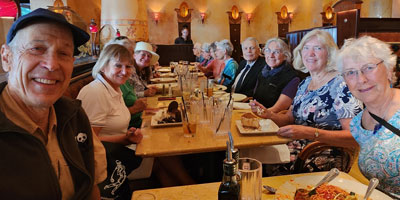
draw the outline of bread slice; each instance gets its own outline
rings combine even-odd
[[[246,113],[241,116],[241,120],[242,126],[248,128],[259,129],[260,125],[259,126],[259,121],[258,117],[257,117],[251,113]]]

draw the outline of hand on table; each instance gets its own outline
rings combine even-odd
[[[260,103],[255,100],[251,100],[249,104],[253,113],[260,117],[267,119],[270,119],[272,112],[266,108]]]
[[[148,87],[148,89],[144,91],[144,95],[147,97],[151,97],[155,95],[157,91],[157,88],[155,87]]]
[[[136,100],[133,106],[133,108],[136,112],[136,113],[144,111],[147,107],[148,103],[147,105],[147,99],[145,98],[140,98]]]
[[[294,139],[310,139],[309,134],[306,134],[310,132],[310,130],[309,129],[313,127],[309,127],[301,125],[288,125],[286,126],[280,127],[277,133],[279,135],[283,137]]]
[[[129,142],[132,143],[139,144],[141,141],[143,137],[142,133],[141,135],[141,130],[139,129],[137,129],[133,127],[132,127],[130,128],[129,128],[126,134],[126,136]]]

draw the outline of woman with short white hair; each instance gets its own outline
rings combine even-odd
[[[370,179],[374,177],[379,179],[379,183],[378,188],[388,194],[396,198],[400,198],[400,105],[400,90],[391,87],[393,69],[396,63],[396,55],[393,55],[388,44],[370,36],[366,36],[358,39],[351,39],[346,41],[339,53],[337,63],[340,71],[353,95],[364,103],[365,107],[363,111],[353,118],[350,124],[350,129],[353,136],[360,146],[358,165],[362,173],[366,178]]]
[[[218,84],[222,84],[223,85],[228,86],[234,81],[236,72],[238,68],[238,64],[231,56],[234,49],[233,46],[229,40],[225,39],[219,42],[216,42],[216,45],[217,49],[215,53],[216,54],[216,58],[220,60],[224,60],[225,66],[221,74],[219,79],[217,81]]]

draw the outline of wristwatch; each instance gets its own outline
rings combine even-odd
[[[319,138],[319,133],[317,128],[315,128],[314,136],[314,140],[317,140],[318,136]]]

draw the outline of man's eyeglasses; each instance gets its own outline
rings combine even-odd
[[[120,37],[116,37],[115,40],[124,40],[129,38],[125,36],[118,36]]]
[[[348,70],[343,72],[342,75],[345,79],[352,80],[356,79],[360,73],[359,74],[360,70],[362,74],[367,76],[372,74],[379,65],[384,62],[382,59],[381,61],[375,64],[370,63],[368,64],[363,65],[360,69],[361,70],[355,69]]]
[[[267,47],[264,51],[265,54],[270,54],[279,55],[282,51],[278,49],[272,50],[268,48]]]

